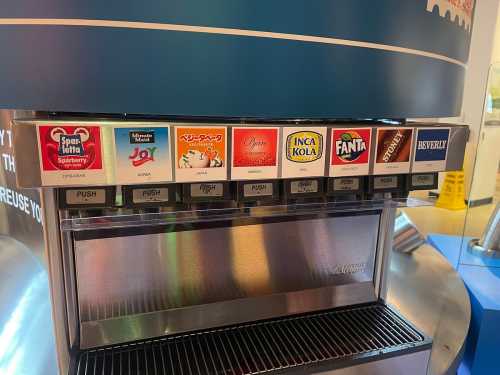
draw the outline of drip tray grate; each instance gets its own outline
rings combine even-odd
[[[379,304],[365,306],[279,319],[270,321],[250,323],[238,326],[180,335],[82,352],[77,363],[76,375],[186,375],[229,374],[237,375],[262,373],[295,368],[331,364],[337,367],[359,358],[367,358],[421,347],[430,345],[430,341],[388,308]]]

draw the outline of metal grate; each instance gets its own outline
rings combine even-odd
[[[77,368],[77,375],[185,375],[228,374],[237,375],[262,373],[329,361],[350,359],[366,353],[380,353],[413,347],[426,340],[423,336],[386,307],[381,305],[366,306],[269,321],[252,323],[239,326],[181,335],[83,352],[78,359]]]

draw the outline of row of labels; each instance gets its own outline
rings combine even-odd
[[[253,180],[326,176],[333,177],[396,174],[443,171],[446,167],[450,128],[430,127],[361,127],[343,128],[321,127],[224,126],[116,125],[81,124],[83,125],[37,125],[42,185],[53,186],[160,183],[165,182],[199,182],[233,180]],[[103,128],[112,126],[112,144],[103,141]],[[112,179],[107,178],[106,167],[114,170]]]
[[[123,206],[131,208],[168,206],[179,202],[188,203],[223,201],[255,202],[287,200],[328,197],[347,197],[351,200],[357,200],[365,198],[365,194],[374,195],[378,193],[395,193],[403,198],[409,191],[433,189],[437,187],[437,173],[432,173],[407,175],[390,175],[362,177],[313,178],[301,179],[223,182],[174,184],[130,185],[121,187],[122,192]],[[61,208],[109,207],[115,206],[116,187],[90,187],[86,188],[68,188],[60,189],[59,200]]]

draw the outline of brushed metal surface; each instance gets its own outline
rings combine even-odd
[[[451,126],[450,135],[448,145],[447,157],[446,166],[446,171],[454,171],[461,170],[463,167],[464,158],[466,146],[469,136],[470,131],[468,126]],[[442,124],[443,127],[449,126],[449,124]]]
[[[57,373],[56,349],[51,316],[51,308],[49,290],[49,282],[46,268],[40,259],[33,255],[33,250],[10,237],[0,235],[0,374],[11,375],[25,374],[34,375],[52,375]]]
[[[471,315],[470,303],[468,293],[460,277],[454,269],[442,255],[430,245],[424,244],[411,254],[392,252],[392,259],[388,275],[388,303],[395,307],[401,314],[427,335],[433,338],[433,345],[428,372],[429,375],[450,375],[455,374],[460,363],[468,331]]]
[[[145,325],[156,320],[149,313],[182,308],[187,317],[189,308],[193,308],[191,318],[177,324],[178,319],[158,317],[158,321],[170,320],[168,326],[158,326],[153,329],[159,334],[226,324],[231,316],[241,322],[240,315],[250,320],[342,305],[373,301],[375,297],[373,277],[380,217],[377,213],[368,215],[331,217],[250,225],[179,231],[156,234],[74,241],[80,318],[82,323],[141,314]],[[93,324],[82,324],[81,338],[85,342],[86,330]],[[239,299],[250,299],[244,303],[228,303]],[[320,288],[328,288],[326,293]]]
[[[327,375],[408,375],[423,375],[427,374],[427,368],[430,354],[430,350],[427,350],[418,352],[367,363],[359,365],[341,369],[325,372],[316,373],[316,374]]]

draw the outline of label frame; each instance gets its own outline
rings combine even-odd
[[[150,124],[113,124],[111,129],[112,137],[114,176],[115,183],[119,185],[146,184],[159,184],[173,182],[172,153],[172,126],[167,123],[152,123]],[[168,160],[164,161],[160,160],[156,173],[155,171],[156,177],[152,177],[148,179],[142,176],[131,177],[131,175],[119,175],[119,151],[117,143],[116,132],[117,130],[134,129],[155,129],[155,128],[167,130],[167,140],[168,150],[167,154]],[[164,171],[165,175],[159,175],[160,171]],[[155,139],[155,145],[159,140]],[[133,168],[131,165],[129,168]]]
[[[331,132],[329,137],[330,141],[330,145],[328,162],[329,168],[328,167],[329,177],[346,177],[365,176],[370,174],[370,168],[372,156],[372,147],[374,131],[372,127],[352,127],[338,128],[332,127]],[[333,159],[336,154],[335,149],[335,135],[340,132],[345,132],[348,131],[369,131],[368,140],[368,146],[366,151],[367,155],[367,162],[357,162],[342,164],[335,164]]]
[[[324,126],[320,127],[308,127],[304,128],[296,127],[283,127],[281,137],[281,178],[296,178],[300,179],[310,177],[324,177],[325,175],[328,131],[328,127]],[[297,132],[311,132],[321,135],[322,139],[322,153],[321,157],[313,161],[307,162],[296,162],[290,161],[287,157],[287,153],[288,137]]]
[[[104,155],[103,134],[102,124],[95,122],[87,123],[83,121],[82,123],[39,123],[35,124],[38,150],[40,177],[42,186],[99,186],[106,185],[107,181],[106,168]],[[44,151],[41,149],[46,145],[42,143],[40,131],[41,127],[62,128],[71,128],[75,129],[82,128],[98,128],[99,136],[99,156],[101,164],[101,168],[95,169],[84,169],[64,170],[60,169],[52,170],[45,170],[44,163]],[[77,174],[79,176],[70,176]]]
[[[441,172],[446,170],[446,166],[448,158],[448,154],[450,147],[451,127],[416,127],[415,130],[415,139],[413,147],[413,155],[412,160],[411,173]],[[417,156],[418,138],[420,131],[437,131],[439,130],[448,130],[448,135],[445,156],[444,160],[416,161]]]
[[[231,129],[231,180],[251,180],[274,179],[278,178],[280,162],[279,158],[280,154],[280,133],[281,135],[280,127],[272,126],[232,126]],[[248,129],[261,130],[276,130],[275,166],[261,166],[239,167],[235,166],[235,131]]]
[[[375,133],[375,147],[373,165],[373,175],[386,175],[401,174],[410,173],[412,158],[413,147],[415,134],[415,127],[395,126],[390,127],[378,127]],[[400,162],[381,163],[377,162],[378,155],[379,141],[379,132],[389,130],[397,130],[399,129],[407,130],[411,131],[411,132],[408,161]]]
[[[198,125],[182,124],[184,125],[174,125],[174,160],[175,182],[186,183],[226,181],[228,180],[228,141],[227,143],[228,135],[228,126],[222,125],[214,125],[212,126],[208,124]],[[179,152],[178,139],[178,129],[190,129],[192,128],[197,129],[220,129],[224,130],[224,163],[222,167],[212,168],[208,167],[204,168],[180,168],[178,164],[178,156]]]

